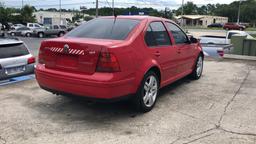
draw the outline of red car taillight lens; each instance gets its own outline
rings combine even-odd
[[[28,58],[27,62],[28,64],[32,64],[35,63],[36,59],[35,61],[35,57],[31,57],[29,58]]]
[[[117,59],[115,55],[111,53],[105,52],[101,52],[99,56],[99,57],[96,70],[98,72],[118,72],[120,71],[120,67]]]
[[[217,52],[222,58],[224,55],[224,50],[222,49],[218,49]]]
[[[44,53],[42,49],[43,48],[40,48],[38,58],[38,63],[40,64],[44,64],[43,53]]]

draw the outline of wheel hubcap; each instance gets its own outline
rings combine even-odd
[[[203,65],[203,61],[202,57],[199,57],[198,59],[196,73],[197,71],[197,76],[200,77],[202,73]]]
[[[144,104],[148,107],[151,107],[155,102],[157,94],[158,88],[158,84],[156,78],[153,76],[149,76],[145,82],[144,87],[144,95],[143,100]]]

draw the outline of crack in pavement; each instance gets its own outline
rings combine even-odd
[[[216,129],[216,127],[212,128],[211,128],[201,132],[187,136],[188,137],[180,137],[178,138],[169,144],[173,144],[177,142],[178,141],[182,140],[183,139],[187,139],[197,136],[201,135]]]
[[[198,138],[185,143],[183,144],[187,144],[192,143],[199,140],[210,136],[214,134],[215,133],[211,133],[211,134],[206,135]]]
[[[218,127],[222,126],[221,125],[221,121],[222,121],[224,116],[226,113],[228,108],[234,100],[239,93],[241,89],[245,83],[247,79],[248,78],[251,71],[251,70],[249,67],[245,77],[240,85],[238,89],[232,97],[228,102],[225,107],[223,112],[218,122]]]
[[[232,134],[247,136],[254,136],[252,137],[256,138],[256,134],[252,133],[243,132],[236,132],[229,130],[227,130],[222,127],[221,128],[221,123],[225,114],[226,114],[227,110],[236,97],[239,93],[241,89],[247,80],[249,76],[252,69],[251,70],[248,66],[248,70],[245,77],[244,78],[239,87],[235,93],[232,97],[228,102],[225,107],[223,112],[217,124],[215,124],[215,127],[198,133],[190,135],[186,137],[178,137],[177,139],[170,143],[171,144],[173,144],[183,139],[188,139],[197,136],[204,135],[198,138],[193,139],[183,144],[187,144],[192,143],[198,140],[202,139],[206,137],[208,137],[214,134],[216,132],[210,133],[212,134],[202,135],[215,130],[219,130]],[[189,115],[182,113],[183,114],[188,116],[194,118],[201,120],[203,120],[202,119],[194,117],[194,116]]]

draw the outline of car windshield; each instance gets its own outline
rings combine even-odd
[[[24,44],[20,43],[16,44],[12,44],[4,45],[0,45],[0,59],[3,58],[9,58],[14,57],[21,56],[29,54],[29,52],[25,46]]]
[[[127,19],[103,18],[97,18],[99,19],[95,19],[83,24],[66,35],[66,37],[70,37],[87,38],[103,39],[122,40],[126,39],[129,33],[134,29],[136,25],[138,25],[140,21],[138,20]]]

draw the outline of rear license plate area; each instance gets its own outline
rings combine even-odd
[[[75,69],[79,68],[78,67],[78,58],[77,56],[69,55],[59,55],[57,58],[56,62],[56,66],[60,68]]]
[[[16,66],[18,67],[13,67],[7,68],[5,69],[5,73],[8,75],[13,75],[21,73],[25,71],[26,70],[25,66]]]

